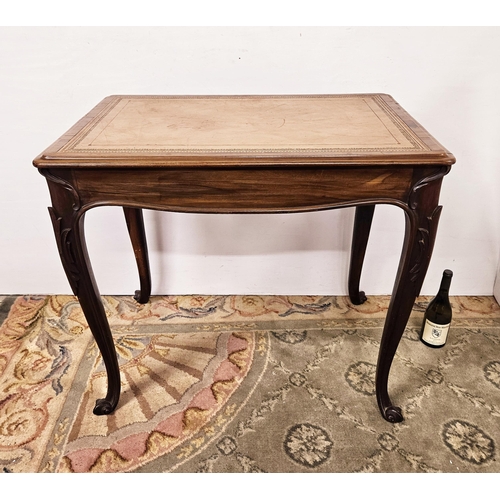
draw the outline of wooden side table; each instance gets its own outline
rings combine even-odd
[[[375,204],[394,204],[404,210],[406,222],[404,245],[380,345],[376,376],[377,401],[383,417],[392,423],[403,420],[402,411],[391,402],[387,388],[390,367],[416,297],[420,291],[430,260],[441,210],[438,201],[443,176],[448,173],[456,159],[434,139],[389,96],[384,94],[356,95],[208,96],[109,96],[102,101],[33,162],[48,182],[52,203],[49,209],[62,262],[73,292],[77,296],[104,360],[108,378],[107,395],[96,403],[94,413],[99,415],[113,413],[120,397],[120,375],[114,343],[87,253],[84,235],[84,214],[91,208],[107,205],[123,206],[139,270],[140,288],[135,297],[141,304],[149,300],[151,284],[142,209],[205,213],[274,213],[310,211],[356,206],[356,210],[348,285],[352,303],[361,304],[366,298],[358,286]]]

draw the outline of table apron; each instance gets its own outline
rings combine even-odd
[[[414,179],[414,168],[350,168],[342,169],[319,168],[295,169],[291,168],[229,169],[134,169],[72,169],[72,179],[83,205],[118,205],[177,211],[206,213],[284,212],[327,209],[355,202],[386,200],[406,202]]]

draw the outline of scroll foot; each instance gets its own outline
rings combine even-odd
[[[144,293],[140,290],[136,290],[134,296],[133,295],[134,300],[141,304],[145,304],[149,302],[150,297],[148,293]]]
[[[118,400],[114,404],[106,399],[98,399],[95,406],[92,412],[96,415],[107,415],[113,413],[117,405]]]
[[[366,295],[364,291],[359,291],[355,296],[354,294],[350,296],[351,303],[354,305],[360,305],[367,301],[367,299]]]
[[[393,406],[389,406],[391,407],[384,408],[382,412],[384,419],[391,423],[398,423],[403,421],[404,419],[403,417],[401,408]]]

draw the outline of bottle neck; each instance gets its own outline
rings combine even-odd
[[[447,272],[445,271],[442,278],[439,290],[438,295],[442,297],[448,297],[450,286],[451,284],[452,274],[451,272]]]

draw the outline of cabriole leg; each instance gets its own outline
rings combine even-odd
[[[139,273],[140,285],[140,290],[136,290],[134,297],[138,302],[143,304],[149,301],[151,293],[151,277],[146,236],[144,225],[143,214],[141,209],[123,207],[128,230],[135,256]]]
[[[356,208],[352,240],[351,255],[348,282],[348,289],[351,302],[355,305],[359,305],[363,303],[367,300],[365,293],[359,289],[361,273],[367,245],[373,217],[375,205],[356,206]]]
[[[120,395],[120,372],[114,343],[109,325],[88,256],[84,234],[84,213],[77,193],[69,182],[61,178],[48,173],[44,173],[49,185],[53,205],[49,210],[62,263],[73,291],[79,301],[86,319],[102,356],[106,370],[108,382],[107,394],[104,398],[98,399],[93,411],[97,415],[105,415],[113,412],[117,405]]]
[[[441,179],[431,184],[423,184],[410,205],[410,209],[405,213],[406,218],[405,241],[394,287],[382,335],[376,373],[376,387],[377,401],[382,415],[387,421],[395,423],[403,420],[401,408],[394,406],[391,401],[388,392],[388,378],[392,362],[398,346],[407,324],[414,303],[420,292],[431,257],[435,239],[441,208],[438,204],[439,191]]]

